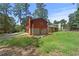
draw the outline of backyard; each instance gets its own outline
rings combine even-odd
[[[52,56],[50,55],[60,56],[61,55],[66,56],[75,55],[79,55],[79,32],[55,32],[49,35],[43,36],[28,37],[26,34],[22,35],[17,34],[17,35],[12,37],[4,38],[2,36],[3,36],[4,36],[5,35],[0,35],[1,39],[0,37],[0,56],[1,55],[48,55]],[[22,34],[24,33],[19,33]]]

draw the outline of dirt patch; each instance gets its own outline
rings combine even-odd
[[[0,56],[37,56],[38,55],[36,51],[36,47],[30,46],[26,47],[23,47],[25,48],[19,47],[1,47],[0,50]]]
[[[63,56],[63,53],[59,51],[53,51],[55,52],[52,52],[48,55],[55,56]]]

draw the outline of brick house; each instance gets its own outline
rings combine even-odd
[[[28,18],[26,22],[26,32],[31,35],[43,35],[48,34],[48,27],[47,20],[42,18],[31,19],[33,18],[29,16],[28,17]]]

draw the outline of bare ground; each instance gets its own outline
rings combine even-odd
[[[36,50],[36,47],[30,46],[26,47],[23,47],[25,48],[19,47],[0,47],[0,56],[38,56],[38,54]]]
[[[33,46],[22,47],[18,47],[12,46],[14,47],[10,46],[11,47],[5,46],[0,46],[0,56],[35,56],[39,55],[37,52],[37,48]],[[21,34],[17,33],[10,33],[12,34],[5,33],[7,34],[2,34],[0,35],[0,39],[5,39],[19,36],[30,36],[26,34],[28,33],[19,33]]]

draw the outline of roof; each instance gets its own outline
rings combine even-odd
[[[46,21],[47,23],[47,20],[42,18],[36,18],[31,20],[41,20],[39,19]]]
[[[28,17],[26,21],[26,22],[30,19],[32,21],[41,19],[42,20],[43,20],[48,23],[48,20],[47,19],[39,18],[33,18],[30,16],[26,16]]]

